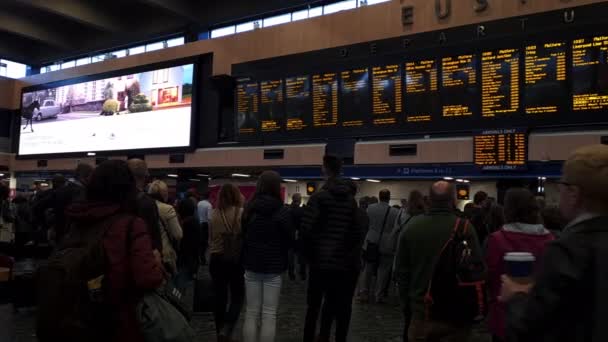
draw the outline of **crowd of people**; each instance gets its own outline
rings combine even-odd
[[[112,313],[102,332],[69,324],[72,306],[59,304],[60,296],[50,296],[52,284],[39,293],[38,339],[45,341],[97,340],[92,335],[118,341],[145,341],[138,312],[142,296],[170,284],[183,293],[196,276],[201,264],[208,263],[212,283],[214,316],[218,341],[275,342],[279,300],[285,274],[292,280],[307,280],[307,310],[302,333],[303,342],[328,342],[335,323],[335,342],[347,342],[354,298],[361,304],[380,304],[389,300],[391,288],[397,290],[404,321],[403,341],[467,341],[474,325],[484,319],[495,342],[552,341],[602,342],[608,340],[608,329],[602,324],[608,302],[604,289],[608,284],[605,268],[608,255],[608,146],[591,146],[576,151],[564,164],[559,207],[551,207],[525,187],[508,189],[501,205],[482,191],[475,194],[473,202],[461,211],[456,206],[454,185],[447,181],[434,182],[427,195],[415,189],[399,206],[391,206],[391,192],[385,188],[376,198],[366,197],[356,201],[357,184],[341,178],[341,160],[327,155],[322,163],[327,182],[304,205],[298,193],[286,207],[282,195],[280,174],[269,170],[260,175],[253,198],[246,200],[235,184],[223,184],[214,202],[204,193],[199,200],[193,193],[170,205],[168,185],[158,179],[151,182],[144,160],[106,161],[95,168],[81,163],[75,171],[75,179],[68,181],[61,175],[54,176],[52,190],[35,190],[30,198],[18,196],[10,202],[7,186],[0,186],[0,217],[16,226],[16,245],[23,247],[47,239],[56,250],[51,259],[56,263],[69,250],[89,248],[99,241],[104,259],[96,274],[93,253],[84,254],[82,261],[89,269],[76,268],[89,292],[102,287],[104,307]],[[534,259],[534,274],[524,280],[511,276],[503,258],[511,252],[529,253]],[[81,303],[78,323],[86,322]],[[97,287],[92,285],[99,272],[102,278]],[[48,271],[42,279],[56,279]],[[243,326],[238,325],[244,308]],[[95,310],[96,305],[88,305],[85,310]]]

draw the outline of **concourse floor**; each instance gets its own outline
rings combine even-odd
[[[397,307],[393,304],[371,305],[354,303],[349,342],[400,342],[402,330],[402,317]],[[278,322],[277,342],[301,342],[306,308],[306,298],[305,293],[306,283],[299,280],[290,282],[286,276],[283,287]],[[34,328],[35,312],[22,309],[15,317],[17,332],[17,342],[36,342]],[[196,314],[193,320],[193,325],[199,334],[201,342],[214,342],[215,337],[213,321],[210,314]],[[481,329],[477,328],[470,342],[490,342],[491,340],[487,334],[480,332]],[[392,297],[390,302],[396,303],[396,298]],[[188,292],[187,297],[192,298],[192,294]]]

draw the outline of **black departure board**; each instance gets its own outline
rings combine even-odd
[[[400,117],[402,112],[402,82],[401,69],[399,64],[393,64],[395,65],[377,66],[372,68],[372,121],[374,125],[390,125],[398,123]]]
[[[369,72],[367,68],[360,68],[340,72],[340,95],[341,97],[339,115],[342,127],[361,127],[367,122],[366,118],[369,114]]]
[[[310,120],[307,119],[312,111],[311,98],[311,84],[309,76],[286,77],[285,83],[286,95],[285,104],[287,120],[286,125],[286,129],[289,131],[301,131],[310,125]]]
[[[237,115],[238,113],[237,121],[239,134],[252,134],[257,132],[259,128],[259,87],[257,82],[245,81],[237,83]]]
[[[573,41],[572,48],[572,76],[573,82],[572,86],[573,108],[574,111],[599,111],[608,109],[608,36],[597,36],[597,37],[578,39]]]
[[[405,97],[404,104],[406,122],[426,122],[431,121],[434,116],[437,116],[440,110],[438,88],[438,64],[436,59],[423,60],[408,62],[405,65]]]
[[[247,144],[256,139],[259,143],[317,141],[327,139],[401,139],[407,136],[434,134],[462,134],[500,127],[526,127],[536,129],[578,126],[583,128],[608,122],[608,67],[608,36],[601,22],[597,27],[584,24],[579,31],[572,26],[549,35],[550,28],[537,24],[533,25],[544,33],[539,36],[519,32],[493,40],[490,35],[481,40],[464,41],[460,44],[452,43],[458,36],[451,35],[449,45],[438,46],[431,35],[422,34],[415,48],[405,50],[401,44],[411,40],[388,39],[374,54],[368,51],[369,46],[363,43],[337,49],[327,49],[235,64],[231,73],[237,78],[237,89],[235,114],[238,130]],[[489,165],[515,165],[507,158],[509,162],[500,161]]]
[[[527,132],[523,129],[496,129],[492,130],[485,130],[474,136],[474,163],[483,170],[490,171],[515,170],[521,170],[526,168],[527,156]]]
[[[494,117],[500,114],[511,114],[519,111],[520,103],[520,84],[519,61],[519,54],[518,49],[503,49],[495,51],[487,51],[482,54],[481,68],[482,72],[481,95],[482,104],[481,107],[483,117]]]
[[[260,82],[260,96],[259,115],[261,122],[261,132],[274,132],[278,131],[282,128],[285,115],[283,103],[284,102],[283,87],[283,80],[271,80],[269,81],[264,81]]]
[[[313,91],[313,126],[317,128],[322,127],[335,127],[338,123],[338,73],[325,73],[323,74],[313,75],[312,81]]]
[[[566,42],[553,42],[533,45],[527,45],[525,53],[525,82],[524,101],[526,114],[539,114],[556,113],[566,110],[568,94],[569,94],[566,73],[567,73],[566,62],[566,50],[567,46]]]
[[[475,54],[466,54],[464,55],[446,57],[442,58],[441,65],[442,71],[440,92],[443,117],[460,117],[471,116],[477,111],[478,105],[477,73],[476,71],[477,59]]]

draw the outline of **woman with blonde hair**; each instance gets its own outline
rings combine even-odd
[[[177,275],[177,253],[178,247],[183,236],[183,231],[180,224],[176,211],[171,205],[167,204],[169,195],[167,183],[159,180],[156,180],[151,183],[148,191],[148,195],[155,200],[158,208],[161,232],[162,248],[162,257],[163,263],[167,271],[173,276]]]
[[[233,184],[228,183],[223,185],[220,190],[216,207],[212,212],[210,217],[209,230],[210,270],[213,283],[213,288],[215,292],[215,305],[214,314],[219,342],[232,342],[234,333],[244,299],[244,271],[241,265],[241,254],[243,237],[241,228],[242,204],[242,196],[238,188]],[[230,297],[230,303],[227,302]]]

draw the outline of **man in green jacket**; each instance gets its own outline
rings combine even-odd
[[[443,247],[450,237],[458,218],[455,212],[455,194],[453,185],[445,181],[439,181],[432,185],[430,192],[431,207],[428,214],[414,217],[408,224],[408,228],[400,237],[395,263],[395,275],[398,282],[400,298],[406,318],[406,330],[409,323],[409,341],[436,341],[467,342],[472,327],[449,323],[426,320],[424,298],[433,274],[434,263]],[[473,243],[472,249],[474,253],[482,253],[474,228],[469,226],[468,232],[472,235],[470,239]]]

